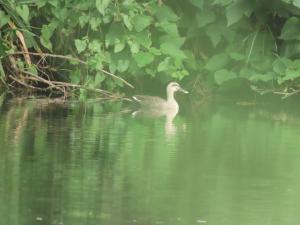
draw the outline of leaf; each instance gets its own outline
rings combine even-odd
[[[134,41],[130,40],[128,40],[128,42],[130,49],[131,53],[136,54],[134,53],[138,53],[140,48],[140,44]]]
[[[133,27],[130,17],[126,14],[122,13],[121,15],[124,23],[125,25],[128,29],[129,30],[131,31]]]
[[[227,26],[229,26],[237,22],[245,15],[250,16],[250,15],[253,11],[255,6],[255,2],[240,0],[239,0],[230,4],[226,9]]]
[[[125,42],[121,41],[118,39],[115,40],[114,51],[116,53],[121,52],[125,47]]]
[[[247,67],[243,67],[240,71],[239,77],[240,76],[241,77],[249,80],[252,75],[256,73],[256,71],[251,68]]]
[[[9,20],[9,16],[7,16],[0,8],[0,28],[7,24]]]
[[[154,15],[156,17],[158,21],[162,22],[163,21],[175,22],[179,20],[179,18],[172,10],[172,9],[165,5],[160,6],[156,3],[152,5],[153,16]]]
[[[103,15],[105,15],[105,11],[106,9],[109,5],[111,1],[112,0],[96,0],[96,7],[99,12]]]
[[[79,24],[82,29],[89,21],[90,19],[90,16],[88,15],[81,15],[79,18]]]
[[[69,77],[70,77],[72,85],[73,84],[79,84],[81,80],[81,73],[79,69],[77,70],[75,70],[72,74],[71,73]]]
[[[101,23],[102,22],[100,18],[93,17],[89,19],[89,23],[91,28],[91,30],[96,31],[98,30],[98,27],[100,27]]]
[[[284,56],[289,58],[294,57],[300,54],[300,42],[297,40],[291,40],[289,41],[285,41],[283,44],[284,54],[283,54]]]
[[[158,27],[164,32],[168,34],[178,34],[178,28],[176,23],[165,21],[162,22],[157,24],[157,28]]]
[[[168,57],[164,59],[158,66],[158,67],[157,71],[160,72],[168,70],[171,68],[170,63],[170,57]]]
[[[205,66],[205,70],[206,69],[210,71],[216,71],[221,69],[225,67],[229,62],[230,61],[228,55],[224,53],[220,53],[220,54],[215,55],[209,59]]]
[[[200,9],[203,9],[203,5],[204,1],[202,0],[189,0],[190,3]]]
[[[55,21],[51,22],[51,23],[47,25],[43,25],[42,27],[40,40],[43,45],[50,50],[52,50],[52,44],[50,40],[50,39],[52,36],[54,32],[57,27],[57,23],[58,22]]]
[[[216,71],[214,74],[215,81],[220,85],[221,84],[232,79],[237,78],[237,77],[236,73],[235,73],[231,71],[229,71],[225,69],[221,69],[221,70]]]
[[[120,39],[124,37],[124,30],[123,26],[119,23],[114,23],[110,26],[109,30],[106,35],[105,40],[105,44],[107,48],[109,46],[115,44],[115,40],[117,39],[121,40]]]
[[[197,15],[196,16],[197,27],[201,28],[202,27],[206,26],[206,25],[211,23],[215,21],[216,17],[214,13],[212,12],[214,11],[204,11],[200,13],[195,14]]]
[[[286,70],[286,77],[285,75],[282,79],[282,81],[293,80],[300,77],[300,60],[298,59],[294,61],[293,61]]]
[[[273,80],[276,76],[277,75],[273,72],[269,72],[265,74],[256,74],[252,75],[249,79],[251,81],[261,81],[265,82]]]
[[[146,28],[150,25],[152,21],[152,17],[144,15],[136,15],[133,19],[133,25],[136,31],[139,32],[143,31]]]
[[[292,4],[298,8],[300,8],[300,0],[295,0],[292,2],[294,3]]]
[[[282,29],[281,33],[280,38],[284,40],[300,40],[300,33],[299,29],[300,25],[300,19],[296,17],[290,17],[285,23]]]
[[[292,61],[290,59],[286,58],[279,58],[275,60],[272,65],[273,67],[273,71],[278,74],[280,75],[284,75],[286,70],[288,66],[292,64]]]
[[[186,56],[182,50],[181,51],[180,46],[176,45],[173,44],[175,43],[164,43],[160,45],[160,46],[162,53],[166,54],[179,59],[185,59],[186,57]]]
[[[134,41],[135,41],[142,46],[143,46],[148,49],[152,45],[152,41],[150,37],[151,33],[145,30],[142,32],[137,33],[133,36],[132,37]]]
[[[140,67],[144,67],[149,64],[154,60],[154,56],[151,53],[147,52],[140,52],[138,53],[133,55],[134,58],[137,63],[138,66]]]
[[[245,55],[237,52],[230,52],[229,54],[230,58],[231,58],[236,61],[241,61],[245,59]]]
[[[95,84],[95,86],[97,86],[101,84],[101,82],[105,80],[105,77],[102,73],[98,72],[97,72],[95,76],[94,82]]]
[[[219,23],[213,23],[215,24],[208,25],[206,28],[206,33],[209,37],[214,46],[216,47],[220,41],[221,41],[224,30],[224,25],[223,25]]]
[[[102,52],[101,47],[102,49],[102,42],[101,42],[97,39],[92,41],[91,41],[88,46],[89,50],[93,51],[91,52],[95,52],[97,53]]]
[[[20,5],[16,7],[16,10],[18,13],[27,24],[29,21],[29,10],[28,6],[24,4],[25,5]]]
[[[124,72],[128,69],[130,62],[131,61],[124,59],[126,60],[120,59],[117,61],[117,70],[120,72]]]
[[[75,46],[77,50],[78,54],[79,53],[83,52],[86,48],[87,46],[87,41],[86,39],[82,40],[78,39],[75,39]]]

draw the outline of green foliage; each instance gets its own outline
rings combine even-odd
[[[276,0],[251,1],[241,0],[190,0],[182,2],[148,0],[144,1],[127,0],[121,1],[102,0],[90,1],[79,0],[74,2],[63,0],[43,0],[18,2],[5,0],[0,0],[4,7],[0,9],[0,28],[8,30],[8,22],[13,19],[21,30],[26,30],[25,35],[26,44],[38,51],[37,45],[42,45],[42,49],[57,54],[72,55],[87,61],[89,68],[74,68],[74,65],[68,65],[72,72],[63,74],[67,79],[76,84],[88,84],[96,87],[117,88],[121,86],[118,80],[111,80],[101,71],[103,69],[129,80],[150,76],[161,80],[182,79],[188,76],[192,79],[194,75],[199,75],[202,81],[212,88],[211,81],[216,88],[226,82],[230,82],[236,79],[246,80],[249,85],[255,85],[263,88],[272,87],[279,88],[289,86],[300,86],[299,79],[300,64],[297,60],[300,56],[300,6],[298,1]],[[0,56],[5,54],[6,38],[13,35],[13,31],[6,31],[6,34],[1,36],[0,49]],[[61,66],[61,62],[54,61],[54,66]],[[30,29],[30,25],[41,29]]]

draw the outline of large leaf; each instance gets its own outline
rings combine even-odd
[[[20,5],[16,7],[16,10],[18,13],[27,24],[29,21],[29,9],[27,5],[23,4],[24,5]]]
[[[273,80],[275,77],[276,79],[276,74],[273,72],[269,72],[265,74],[254,74],[248,79],[255,82],[260,81],[265,82]]]
[[[219,84],[219,85],[225,82],[226,81],[228,81],[237,77],[236,73],[235,73],[231,71],[229,71],[225,69],[223,69],[216,71],[214,74],[215,81]]]
[[[165,21],[176,22],[179,18],[172,10],[172,9],[165,5],[160,6],[155,3],[155,4],[152,5],[153,14],[160,22]]]
[[[106,47],[111,46],[109,45],[114,45],[117,39],[119,40],[124,38],[124,30],[123,26],[119,23],[113,23],[110,27],[108,33],[106,34],[105,43]]]
[[[209,10],[210,11],[204,11],[196,14],[197,27],[198,26],[200,28],[206,26],[206,25],[211,23],[215,21],[216,17],[216,16],[213,11]]]
[[[87,39],[79,40],[81,39],[76,39],[75,42],[75,46],[77,50],[78,53],[80,53],[84,51],[86,49],[87,45]]]
[[[200,9],[203,9],[203,6],[204,0],[189,0],[189,2]]]
[[[284,40],[300,40],[300,19],[296,17],[292,17],[288,19],[284,25],[281,32],[280,38]]]
[[[9,15],[8,17],[0,8],[0,28],[8,23],[9,19]]]
[[[151,53],[147,52],[138,52],[138,53],[133,55],[135,60],[136,61],[138,66],[140,67],[144,67],[149,64],[154,60],[154,56]]]
[[[205,66],[206,69],[210,71],[216,71],[222,69],[228,64],[230,60],[227,54],[223,53],[221,53],[216,55],[215,55],[209,59],[206,65]]]
[[[238,0],[239,1],[235,1],[226,8],[226,12],[227,24],[229,26],[239,21],[244,15],[249,16],[253,12],[255,5],[256,4],[250,1]]]
[[[150,25],[152,21],[152,17],[144,15],[138,15],[134,17],[133,21],[133,25],[136,31],[139,32],[143,31],[146,28]]]
[[[103,15],[105,15],[105,11],[106,9],[109,5],[111,1],[112,0],[96,0],[96,7],[99,12]]]

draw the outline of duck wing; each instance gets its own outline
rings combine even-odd
[[[166,104],[166,100],[162,98],[154,96],[137,95],[133,96],[134,101],[138,103],[142,106],[149,107],[162,107]]]

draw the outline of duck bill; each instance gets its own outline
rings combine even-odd
[[[180,88],[179,91],[184,93],[186,94],[190,93],[188,91],[182,88]]]

